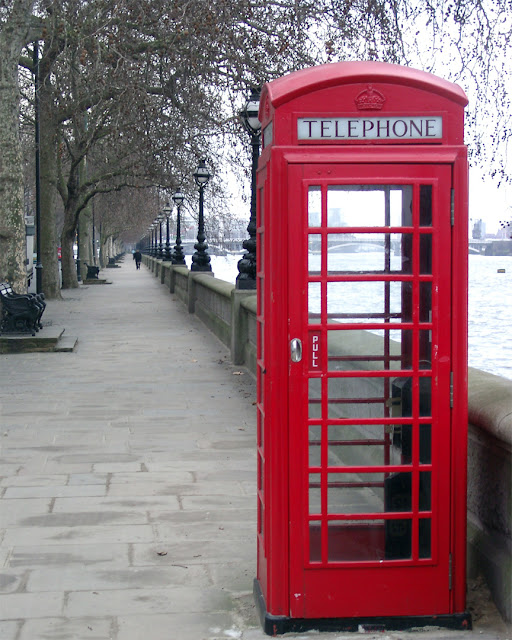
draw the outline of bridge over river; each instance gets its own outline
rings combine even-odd
[[[501,256],[502,255],[512,255],[512,240],[510,239],[501,240],[487,239],[482,240],[476,239],[469,239],[469,252],[475,254]]]

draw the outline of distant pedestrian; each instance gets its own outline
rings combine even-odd
[[[142,261],[142,256],[141,252],[137,250],[137,251],[134,252],[133,257],[136,263],[136,268],[137,270],[140,269],[141,259]]]

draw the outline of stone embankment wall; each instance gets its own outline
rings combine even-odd
[[[506,621],[512,620],[512,381],[471,368],[469,374],[468,511],[468,574],[472,577],[483,573],[491,590],[495,603]],[[192,273],[185,267],[175,266],[144,255],[144,263],[191,313],[195,313],[214,334],[230,349],[233,363],[246,367],[253,375],[256,370],[256,292],[237,291],[232,284],[214,278],[211,273]]]

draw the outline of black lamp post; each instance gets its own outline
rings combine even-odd
[[[35,209],[36,215],[35,225],[36,233],[36,293],[42,293],[42,272],[43,266],[41,262],[41,192],[40,169],[40,116],[39,93],[39,54],[38,41],[34,42],[33,56],[34,78],[34,98],[35,120],[35,185],[36,205]],[[32,263],[32,255],[30,259]]]
[[[164,218],[164,214],[160,213],[157,217],[156,221],[159,228],[159,242],[157,254],[157,258],[161,260],[163,257],[164,253],[163,249],[162,230],[162,223]]]
[[[251,211],[250,220],[247,229],[250,237],[242,243],[246,252],[238,264],[239,273],[236,280],[236,288],[248,290],[256,289],[256,176],[260,146],[260,142],[261,124],[258,119],[258,115],[260,96],[260,90],[253,88],[250,97],[240,115],[245,128],[251,136],[252,156],[251,191]]]
[[[205,164],[205,159],[201,159],[195,173],[193,174],[195,181],[199,188],[199,216],[197,242],[193,247],[197,250],[192,257],[191,271],[201,271],[206,272],[211,271],[210,258],[207,252],[208,245],[205,241],[206,237],[204,231],[204,198],[203,191],[209,180],[210,174]]]
[[[163,257],[163,261],[171,261],[172,259],[170,244],[170,222],[171,208],[169,203],[167,203],[163,210],[163,214],[166,220],[166,238],[165,251]]]
[[[154,221],[151,226],[152,232],[152,248],[151,255],[154,257],[158,256],[157,255],[157,241],[156,224]]]
[[[180,265],[186,265],[182,247],[181,234],[181,207],[183,203],[184,199],[184,195],[179,191],[173,195],[173,200],[177,207],[177,216],[176,237],[176,241],[172,258],[173,264]]]

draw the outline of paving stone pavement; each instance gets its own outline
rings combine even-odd
[[[119,268],[101,272],[113,283],[63,291],[64,301],[49,301],[43,320],[79,338],[73,353],[0,354],[0,640],[218,640],[228,638],[259,640],[266,638],[257,622],[252,596],[252,582],[255,572],[255,384],[250,374],[231,365],[228,351],[144,267],[138,272],[129,256]],[[474,632],[422,631],[421,637],[434,639],[511,638],[481,588]],[[354,635],[309,633],[285,637],[335,639]],[[417,638],[419,634],[387,633],[384,638]]]

